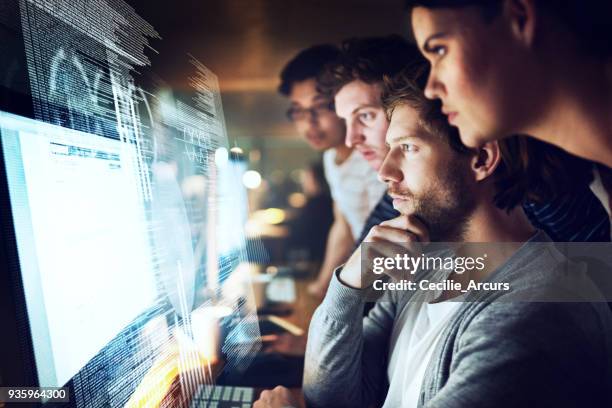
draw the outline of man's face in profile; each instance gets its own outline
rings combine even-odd
[[[350,147],[355,147],[375,170],[379,169],[388,151],[385,142],[385,136],[389,123],[382,107],[381,98],[382,90],[380,84],[371,84],[356,80],[342,87],[337,93],[335,97],[336,113],[346,121],[346,134],[345,143]]]
[[[291,104],[288,113],[289,117],[295,125],[299,134],[305,138],[312,148],[318,151],[322,151],[342,145],[344,141],[344,133],[345,131],[344,122],[334,113],[332,101],[322,95],[317,91],[315,78],[297,82],[293,84],[289,97]]]
[[[472,193],[474,182],[470,170],[470,159],[454,151],[442,136],[433,135],[420,124],[419,112],[407,104],[397,105],[393,111],[386,139],[390,147],[390,151],[380,169],[380,176],[387,184],[394,208],[404,215],[415,215],[424,222],[430,231],[431,239],[437,241],[448,241],[461,240],[461,233],[466,220],[475,207],[475,199]]]

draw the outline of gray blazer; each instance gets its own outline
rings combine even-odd
[[[556,249],[545,233],[539,232],[488,278],[493,282],[511,282],[511,292],[490,292],[479,298],[468,298],[452,316],[433,353],[421,387],[420,407],[612,407],[612,314],[606,302],[533,302],[528,299],[542,299],[541,290],[558,286],[558,294],[572,288],[572,278],[580,275]],[[325,299],[314,314],[309,331],[304,374],[304,394],[309,407],[365,407],[382,405],[388,389],[387,372],[390,338],[395,320],[412,296],[401,292],[386,292],[366,317],[362,317],[364,302],[363,292],[343,285],[335,274]],[[545,245],[531,246],[530,242],[539,242]],[[561,287],[558,282],[570,283]]]

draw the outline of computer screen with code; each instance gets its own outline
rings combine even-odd
[[[178,92],[156,75],[147,54],[154,52],[151,41],[161,40],[159,33],[122,0],[86,2],[31,0],[8,0],[0,11],[1,55],[17,67],[22,79],[3,83],[2,108],[0,112],[1,222],[4,249],[0,254],[7,268],[0,276],[10,309],[2,310],[11,321],[4,324],[12,343],[2,349],[11,358],[0,365],[1,386],[69,386],[72,406],[163,405],[161,397],[180,385],[184,394],[194,393],[198,384],[214,384],[211,366],[222,354],[228,367],[246,367],[261,345],[248,279],[235,296],[225,296],[222,285],[242,264],[261,255],[261,249],[245,238],[244,227],[248,209],[245,189],[241,178],[246,165],[233,150],[227,135],[217,75],[187,52],[183,61],[186,86]],[[32,109],[15,108],[13,95],[26,96]],[[12,378],[20,379],[21,383],[7,383]]]

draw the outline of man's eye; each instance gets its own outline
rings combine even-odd
[[[373,112],[364,112],[359,114],[359,118],[364,121],[370,121],[374,119],[375,115]]]
[[[417,149],[415,145],[413,144],[408,143],[404,144],[401,144],[401,147],[402,151],[406,153],[411,152],[415,152]]]

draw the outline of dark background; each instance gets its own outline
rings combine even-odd
[[[169,2],[144,0],[127,0],[137,13],[153,25],[162,37],[161,41],[153,40],[152,45],[160,54],[151,53],[153,70],[169,83],[174,90],[186,89],[187,73],[180,70],[175,62],[186,58],[186,53],[190,53],[216,73],[219,77],[229,138],[294,137],[293,127],[285,119],[286,101],[276,93],[279,72],[287,61],[301,49],[319,43],[329,42],[336,43],[349,37],[394,34],[408,35],[407,17],[402,0],[330,0],[326,1],[274,0],[210,0]]]

